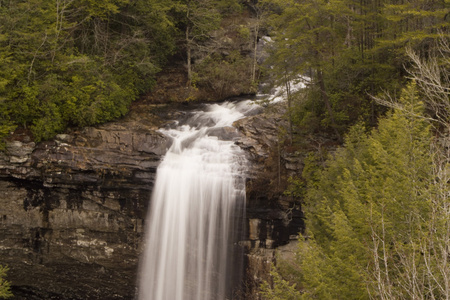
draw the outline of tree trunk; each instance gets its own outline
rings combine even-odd
[[[320,90],[324,101],[331,120],[331,123],[339,142],[342,142],[342,138],[337,128],[337,125],[334,116],[329,98],[327,93],[326,90],[323,78],[322,70],[321,72],[320,68],[317,72],[317,76]]]
[[[291,100],[292,102],[291,88],[289,79],[286,73],[285,76],[285,83],[287,98],[287,103],[288,107],[287,111],[288,115],[288,126],[290,143],[292,146],[293,139],[293,135],[292,116],[291,110],[292,105]]]
[[[251,82],[254,83],[255,83],[256,79],[256,75],[257,57],[257,40],[259,32],[259,20],[257,20],[257,24],[255,26],[254,35],[255,33],[254,42],[254,53],[252,69],[252,75]]]
[[[192,75],[191,56],[191,44],[189,36],[190,32],[190,28],[191,27],[187,26],[186,31],[186,45],[187,63],[187,72],[188,80],[187,85],[190,86],[191,86],[192,80]]]

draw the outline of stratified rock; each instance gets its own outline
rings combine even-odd
[[[7,153],[11,156],[20,157],[24,157],[30,155],[34,149],[35,144],[34,142],[24,143],[23,143],[19,141],[11,141],[13,142],[9,142],[6,146],[6,149]]]
[[[298,233],[304,229],[303,216],[300,204],[284,194],[289,176],[301,173],[303,166],[303,160],[299,153],[293,153],[285,151],[285,146],[281,132],[286,131],[287,123],[284,117],[284,104],[280,103],[261,114],[242,119],[234,123],[241,135],[235,142],[248,153],[250,162],[248,173],[246,216],[247,226],[246,239],[241,242],[246,248],[246,269],[245,299],[259,299],[258,292],[260,285],[264,280],[269,281],[270,277],[269,273],[271,265],[274,261],[276,249],[287,247],[298,239]]]
[[[55,139],[37,144],[14,141],[8,142],[5,153],[0,154],[0,264],[9,266],[8,280],[12,283],[16,299],[134,299],[138,260],[142,247],[144,222],[157,166],[168,145],[167,139],[146,122],[144,115],[141,120],[126,120],[97,127],[86,128],[81,132],[57,135]]]

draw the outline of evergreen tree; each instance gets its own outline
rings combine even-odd
[[[210,33],[219,27],[221,16],[219,11],[217,8],[218,1],[212,0],[181,0],[175,2],[175,8],[179,15],[181,20],[178,25],[184,28],[184,42],[186,50],[186,57],[188,81],[189,85],[191,85],[193,77],[192,65],[193,57],[193,51],[200,51],[201,46],[201,42],[210,38]]]
[[[47,139],[71,126],[87,126],[115,119],[124,115],[127,111],[130,103],[141,93],[150,89],[155,80],[155,75],[175,47],[174,33],[176,29],[169,12],[172,7],[172,1],[141,0],[132,2],[125,0],[110,0],[101,2],[88,0],[78,2],[62,0],[53,1],[43,0],[22,1],[15,0],[0,2],[0,22],[5,25],[0,28],[0,103],[2,118],[0,125],[0,138],[6,136],[17,124],[31,130],[36,140]]]
[[[345,145],[329,160],[325,169],[318,174],[317,181],[310,183],[305,202],[307,222],[307,234],[300,242],[297,260],[301,273],[298,283],[304,299],[316,298],[322,299],[445,299],[449,297],[449,269],[448,242],[450,218],[448,211],[448,189],[443,162],[446,156],[434,147],[429,122],[423,117],[423,103],[418,100],[416,86],[413,82],[402,93],[401,101],[404,109],[391,112],[388,116],[380,120],[378,128],[366,135],[364,126],[356,125],[347,135]]]
[[[0,264],[0,298],[5,299],[7,299],[13,297],[13,295],[11,291],[10,282],[5,279],[7,273],[9,269],[8,267],[2,266]]]
[[[362,118],[373,127],[379,115],[385,112],[384,108],[377,105],[369,95],[376,95],[385,91],[398,95],[405,83],[404,65],[409,62],[404,48],[408,43],[415,50],[426,55],[434,54],[439,31],[448,32],[448,1],[411,1],[401,4],[392,0],[372,1],[338,0],[324,1],[266,0],[272,4],[272,32],[275,42],[274,52],[269,61],[272,73],[277,85],[285,85],[305,74],[311,76],[311,83],[307,87],[306,97],[297,98],[289,96],[289,85],[286,86],[290,118],[293,122],[293,126],[321,130],[332,129],[338,140],[343,132]]]

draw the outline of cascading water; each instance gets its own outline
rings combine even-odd
[[[185,124],[180,124],[175,128],[161,131],[174,140],[172,145],[158,168],[150,209],[146,234],[146,247],[141,264],[139,287],[139,300],[151,300],[232,299],[233,280],[236,282],[234,266],[241,266],[243,262],[236,262],[236,234],[243,219],[243,211],[245,203],[245,186],[243,173],[245,166],[245,159],[242,150],[233,143],[232,139],[235,135],[235,129],[229,126],[235,121],[254,111],[256,107],[249,100],[236,103],[228,102],[221,104],[207,105],[205,111],[195,111]]]

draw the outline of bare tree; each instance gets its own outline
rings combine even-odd
[[[418,54],[414,52],[411,48],[407,48],[407,53],[414,64],[413,68],[408,71],[411,78],[417,83],[425,97],[429,106],[434,114],[434,118],[442,124],[448,126],[450,119],[450,79],[448,69],[450,66],[450,48],[447,40],[443,36],[440,40],[440,46],[438,49],[438,56],[431,57],[427,60],[421,59]]]
[[[186,27],[185,29],[186,61],[187,65],[188,85],[191,86],[193,74],[192,69],[193,51],[202,47],[201,41],[210,38],[210,32],[213,30],[218,28],[221,16],[216,8],[216,3],[212,0],[183,0],[181,7],[185,16]]]
[[[256,73],[258,61],[258,38],[260,34],[261,27],[263,26],[267,19],[270,12],[270,3],[266,1],[258,1],[254,2],[249,0],[249,5],[252,9],[254,13],[254,19],[251,25],[253,32],[253,55],[252,68],[251,77],[252,83],[256,82]]]
[[[410,79],[416,83],[424,97],[427,107],[431,112],[429,119],[438,123],[448,129],[450,128],[450,75],[449,71],[450,67],[450,47],[448,39],[442,34],[435,54],[427,59],[423,59],[410,47],[406,48],[406,52],[413,64],[411,68],[407,69]],[[387,95],[383,98],[373,97],[376,102],[382,105],[405,111],[406,106],[397,100]]]

